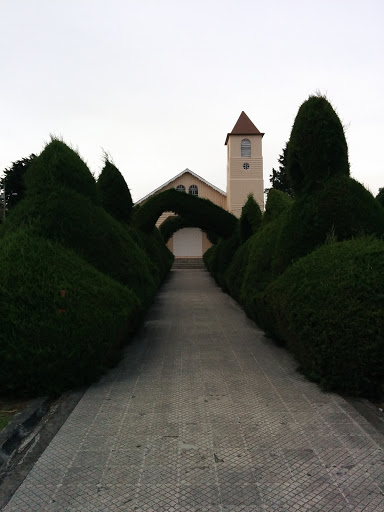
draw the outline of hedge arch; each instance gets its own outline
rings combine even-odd
[[[231,236],[239,220],[232,214],[208,200],[191,195],[179,192],[174,189],[170,189],[153,196],[144,203],[135,213],[133,220],[135,226],[145,232],[151,232],[161,214],[167,211],[171,211],[177,215],[183,217],[183,222],[187,222],[194,226],[201,228],[203,231],[213,233],[223,238]],[[186,225],[176,228],[174,232],[186,226]]]

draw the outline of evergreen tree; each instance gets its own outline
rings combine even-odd
[[[379,187],[379,191],[376,197],[376,198],[383,207],[384,207],[384,187],[380,188]]]
[[[277,170],[273,168],[270,177],[270,181],[273,189],[279,190],[286,193],[292,197],[293,197],[294,193],[286,170],[287,154],[288,148],[288,141],[280,154],[278,159],[279,165],[279,169]],[[271,189],[265,189],[266,193]]]
[[[0,187],[3,193],[1,196],[2,198],[2,207],[4,207],[4,191],[5,193],[5,204],[6,210],[9,210],[23,198],[25,194],[25,188],[24,177],[26,172],[35,158],[36,158],[36,155],[32,154],[31,155],[15,162],[13,162],[11,167],[7,168],[3,171],[3,176],[0,180]]]

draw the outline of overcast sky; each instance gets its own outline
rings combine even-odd
[[[352,175],[376,194],[379,187],[384,187],[384,66],[384,0],[375,0],[158,0],[0,0],[0,170],[31,153],[40,153],[52,133],[76,147],[96,176],[102,168],[102,148],[109,152],[128,183],[135,202],[187,167],[218,187],[226,190],[226,157],[225,138],[243,109],[264,135],[263,146],[265,187],[269,185],[269,176],[289,136],[298,108],[309,95],[319,91],[326,94],[345,125]]]

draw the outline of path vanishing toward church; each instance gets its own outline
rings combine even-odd
[[[384,463],[383,438],[351,405],[338,395],[326,394],[295,371],[296,365],[290,354],[270,341],[244,314],[235,302],[218,288],[205,270],[173,270],[158,294],[146,322],[134,343],[127,347],[124,360],[99,382],[89,388],[4,510],[8,512],[47,511],[73,512],[86,511],[163,512],[202,511],[270,511],[291,512],[344,511],[384,512]]]

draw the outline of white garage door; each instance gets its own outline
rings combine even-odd
[[[202,231],[197,228],[183,228],[175,233],[173,236],[173,252],[176,257],[202,257]]]

